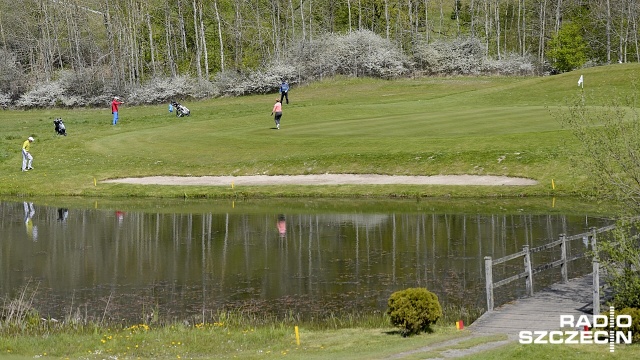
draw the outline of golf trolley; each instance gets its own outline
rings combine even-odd
[[[52,122],[54,123],[54,127],[56,134],[66,136],[66,128],[61,118],[57,118]]]
[[[179,117],[188,116],[190,115],[190,111],[187,107],[176,102],[173,102],[171,103],[176,112],[176,116]]]

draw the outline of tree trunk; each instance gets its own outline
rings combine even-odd
[[[546,0],[540,2],[539,26],[540,26],[539,32],[538,49],[538,59],[540,63],[543,63],[545,54],[545,43],[546,21]]]
[[[204,58],[205,76],[206,79],[209,80],[209,70],[208,51],[207,42],[205,34],[205,30],[203,18],[203,5],[201,1],[198,8],[199,17],[201,44],[202,49]]]
[[[186,24],[184,18],[184,16],[182,10],[182,2],[183,1],[179,0],[177,2],[178,18],[181,37],[181,42],[185,55],[188,51],[188,48],[186,38]]]
[[[425,39],[428,44],[429,42],[430,37],[429,20],[428,12],[429,4],[429,0],[424,0],[425,14]]]
[[[104,0],[104,18],[105,26],[107,34],[108,46],[108,54],[110,55],[111,63],[111,70],[112,74],[111,77],[114,82],[113,85],[114,88],[119,89],[120,87],[120,74],[116,58],[115,35],[114,26],[111,20],[111,15],[110,0]]]
[[[202,70],[201,58],[202,56],[202,50],[200,36],[199,37],[200,32],[198,28],[198,21],[197,17],[198,11],[198,7],[196,3],[196,0],[192,0],[193,9],[194,35],[195,42],[196,48],[196,66],[198,79],[203,79]]]
[[[300,0],[300,6],[301,20],[303,37],[302,38],[303,41],[306,40],[305,24],[304,15],[304,11],[303,0]]]
[[[242,64],[243,48],[243,38],[242,27],[243,25],[242,8],[244,4],[244,0],[234,1],[235,20],[234,21],[234,68],[239,70]],[[218,33],[221,34],[220,24],[219,26]],[[220,41],[222,44],[222,36],[220,35]]]
[[[169,5],[169,0],[165,0],[165,20],[164,24],[165,32],[165,37],[167,56],[167,66],[169,67],[172,78],[177,76],[177,68],[173,54],[173,35],[172,28],[171,13]]]
[[[607,64],[611,64],[611,9],[610,0],[607,0],[606,3],[606,50]]]
[[[351,5],[350,0],[347,0],[348,16],[348,23],[349,33],[353,32],[352,31],[352,22]]]
[[[149,46],[150,50],[152,74],[154,78],[157,76],[156,72],[155,53],[155,49],[153,37],[153,31],[151,23],[151,15],[147,11],[146,15],[149,39]]]
[[[499,0],[496,0],[494,9],[496,28],[496,45],[497,59],[501,61],[501,32],[500,17],[500,13]]]
[[[385,0],[384,3],[385,17],[386,39],[389,40],[390,36],[390,22],[388,5],[388,0]]]
[[[224,64],[224,45],[221,26],[221,21],[219,11],[218,12],[217,0],[214,0],[214,6],[216,17],[218,29],[219,42],[220,50],[220,67],[221,71],[225,71]]]

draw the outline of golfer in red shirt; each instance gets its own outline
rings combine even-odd
[[[124,103],[122,102],[121,102],[119,97],[115,96],[112,101],[111,106],[113,117],[113,125],[116,125],[118,120],[118,106]]]

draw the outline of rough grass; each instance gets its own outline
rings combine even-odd
[[[281,130],[274,130],[271,112],[274,95],[214,99],[186,104],[193,112],[189,118],[177,118],[168,112],[166,105],[131,107],[123,105],[118,126],[112,126],[109,108],[95,109],[54,109],[0,112],[3,131],[0,137],[0,195],[47,195],[197,197],[325,196],[510,196],[551,194],[551,180],[557,185],[553,193],[573,195],[588,190],[588,174],[572,166],[575,156],[585,156],[569,131],[562,129],[551,112],[561,108],[572,98],[580,94],[576,79],[584,72],[586,93],[600,94],[591,105],[600,106],[612,92],[630,93],[632,86],[628,79],[635,77],[639,64],[610,66],[543,78],[465,77],[386,80],[337,78],[291,89],[291,104],[285,104]],[[326,173],[365,173],[419,175],[450,174],[481,174],[519,176],[537,179],[541,185],[530,187],[377,186],[291,187],[192,187],[142,186],[99,183],[103,179],[155,175],[185,175],[319,174]],[[20,173],[20,145],[29,135],[37,139],[32,145],[35,171]],[[57,117],[64,119],[69,135],[65,138],[54,135],[52,120]]]

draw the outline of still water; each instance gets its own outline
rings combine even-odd
[[[522,209],[491,214],[449,210],[422,202],[400,201],[360,205],[358,200],[348,200],[348,206],[320,205],[311,199],[273,204],[266,200],[246,203],[229,201],[200,202],[195,206],[177,203],[118,208],[117,204],[61,207],[29,202],[0,202],[0,296],[6,301],[22,297],[29,300],[42,316],[58,318],[74,317],[140,322],[153,311],[163,318],[176,320],[213,314],[220,310],[232,308],[254,313],[293,314],[303,317],[321,317],[336,313],[385,310],[388,296],[396,290],[420,286],[435,292],[443,305],[485,308],[484,273],[484,256],[501,257],[521,250],[523,245],[537,246],[556,240],[561,232],[569,235],[585,232],[589,227],[609,224],[605,219],[582,214],[530,213]],[[525,287],[523,281],[497,291],[497,305],[522,295]],[[569,276],[577,276],[590,272],[589,261],[578,260],[569,265]],[[559,280],[559,269],[553,269],[535,280],[537,289]],[[585,251],[585,245],[578,241],[569,245],[572,256]],[[508,276],[509,267],[494,269],[495,280]],[[542,253],[537,261],[556,260],[558,255]]]

